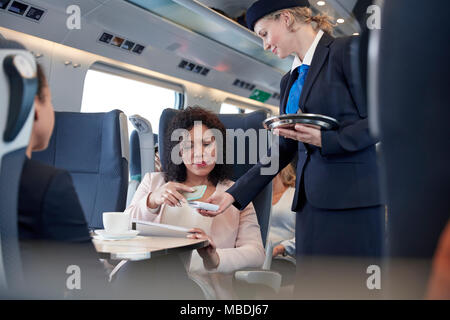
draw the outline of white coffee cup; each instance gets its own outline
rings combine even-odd
[[[130,217],[129,213],[119,212],[104,212],[103,215],[103,222],[104,228],[107,233],[121,233],[126,232],[129,230],[130,224]]]

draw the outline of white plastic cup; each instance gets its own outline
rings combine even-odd
[[[104,212],[103,215],[103,222],[104,228],[107,233],[123,233],[129,231],[130,221],[130,217],[129,213],[119,212]]]

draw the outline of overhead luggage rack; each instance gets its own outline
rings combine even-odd
[[[175,0],[171,1],[163,0],[126,0],[126,1],[194,32],[239,52],[276,69],[282,73],[289,71],[294,58],[280,59],[271,52],[265,52],[262,46],[262,41],[252,32],[233,21],[196,1],[189,1]]]

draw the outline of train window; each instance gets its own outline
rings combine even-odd
[[[176,97],[180,94],[175,91],[144,82],[135,80],[105,72],[91,69],[87,73],[85,80],[82,101],[81,112],[107,112],[116,109],[122,110],[127,116],[138,114],[150,121],[154,133],[158,133],[159,125],[159,119],[163,110],[167,108],[180,108],[176,104],[181,100]],[[133,127],[129,122],[129,133],[131,134]]]
[[[223,103],[221,106],[220,113],[225,114],[236,114],[241,113],[240,110],[240,108],[234,105],[226,103]]]
[[[246,113],[250,113],[254,111],[256,111],[252,109],[239,107],[235,105],[228,103],[222,103],[220,111],[220,113],[225,114],[231,114]]]

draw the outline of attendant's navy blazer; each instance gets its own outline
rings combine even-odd
[[[322,148],[279,137],[279,150],[272,148],[268,154],[279,158],[279,172],[290,163],[298,153],[296,191],[292,207],[292,211],[301,211],[302,202],[306,200],[315,208],[337,210],[376,206],[381,204],[375,146],[377,141],[370,135],[366,102],[358,79],[351,72],[350,51],[354,37],[335,38],[324,33],[317,47],[301,94],[299,106],[303,113],[321,114],[337,119],[341,125],[336,131],[322,131]],[[259,173],[261,168],[271,166],[258,163],[226,191],[231,194],[236,201],[234,205],[239,208],[245,207],[276,174],[263,176]],[[281,93],[280,114],[284,114],[291,87],[296,79],[289,72],[281,80]],[[306,199],[301,199],[301,184],[303,180]]]

